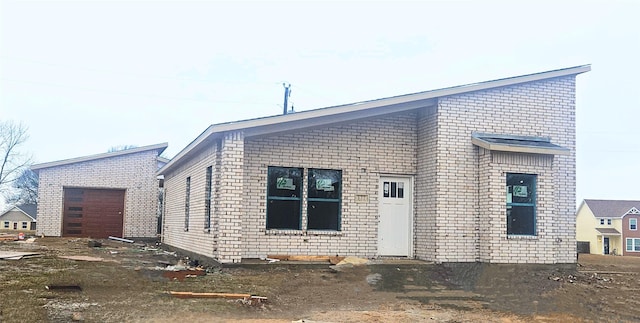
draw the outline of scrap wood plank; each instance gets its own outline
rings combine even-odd
[[[0,241],[14,241],[18,240],[18,237],[15,235],[1,235],[0,237]]]
[[[273,259],[277,259],[283,261],[308,261],[339,263],[344,257],[333,256],[321,255],[267,255],[267,258]]]
[[[235,293],[209,293],[187,292],[182,292],[168,291],[172,296],[180,298],[220,298],[243,299],[251,299],[264,301],[268,299],[265,297],[257,296],[249,294]]]

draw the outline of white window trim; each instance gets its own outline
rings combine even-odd
[[[629,230],[633,231],[637,231],[638,223],[637,224],[637,219],[635,218],[630,218],[629,221]],[[632,229],[632,221],[634,221],[635,229]]]
[[[640,238],[626,238],[626,246],[625,251],[628,252],[640,252],[640,251],[635,250],[635,246],[638,245],[640,245]],[[631,241],[631,244],[629,244],[629,241]],[[636,243],[637,241],[637,245]]]

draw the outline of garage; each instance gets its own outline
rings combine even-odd
[[[69,188],[64,188],[63,236],[70,237],[79,237],[106,238],[110,236],[123,237],[123,224],[124,202],[125,190],[109,189]]]

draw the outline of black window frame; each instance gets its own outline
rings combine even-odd
[[[537,174],[510,173],[506,173],[506,209],[507,235],[524,236],[537,236]],[[521,187],[526,187],[527,192],[524,192],[525,196],[522,196],[524,188]],[[519,193],[516,193],[516,186],[520,188],[517,189]],[[513,185],[515,184],[523,184],[525,185]],[[518,194],[521,196],[516,196]]]
[[[313,168],[309,168],[307,172],[307,230],[341,231],[341,224],[342,170]],[[324,188],[318,189],[319,180],[325,180],[322,184]],[[333,214],[326,214],[326,212],[336,212]],[[324,214],[318,214],[315,212],[324,212]]]
[[[267,196],[266,219],[266,229],[270,230],[274,229],[279,230],[300,230],[302,226],[302,207],[304,172],[303,168],[293,167],[269,166],[267,172]]]

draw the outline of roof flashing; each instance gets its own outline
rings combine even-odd
[[[498,134],[493,134],[474,132],[472,134],[472,143],[477,146],[493,151],[499,151],[521,153],[527,153],[549,155],[568,155],[571,153],[570,149],[551,143],[550,137],[521,136]]]

